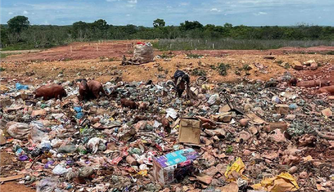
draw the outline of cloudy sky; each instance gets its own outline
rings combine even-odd
[[[98,19],[104,19],[110,24],[117,25],[136,24],[134,25],[152,26],[153,19],[160,18],[165,20],[167,25],[178,25],[186,20],[192,21],[196,20],[204,24],[209,24],[222,25],[225,23],[231,23],[234,25],[246,25],[250,26],[273,25],[285,26],[301,24],[320,25],[327,25],[334,26],[334,21],[333,17],[334,9],[334,0],[1,0],[1,23],[4,24],[11,18],[17,15],[23,15],[27,16],[32,24],[41,24],[68,25],[78,21],[92,22]]]

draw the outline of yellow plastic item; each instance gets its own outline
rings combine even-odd
[[[241,159],[242,158],[237,158],[237,159],[232,165],[227,167],[227,169],[225,173],[225,177],[227,178],[227,181],[233,182],[231,181],[236,181],[238,178],[233,177],[236,175],[231,174],[234,172],[239,174],[241,178],[247,180],[248,178],[242,175],[242,174],[245,169],[245,165]]]
[[[143,176],[147,176],[148,174],[147,175],[147,170],[142,170],[140,171],[136,174]]]
[[[296,181],[293,176],[286,172],[284,172],[277,176],[272,178],[267,178],[263,179],[260,183],[252,185],[251,187],[256,190],[264,190],[272,192],[280,192],[295,191],[299,189],[299,187]]]

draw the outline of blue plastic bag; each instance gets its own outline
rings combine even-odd
[[[27,85],[23,85],[19,83],[16,83],[15,85],[17,90],[25,90],[29,89]]]
[[[82,107],[78,106],[74,107],[73,109],[78,113],[82,111]]]

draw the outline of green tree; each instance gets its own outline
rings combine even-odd
[[[96,21],[93,23],[94,28],[97,28],[101,30],[107,30],[108,29],[108,25],[106,21],[102,19],[100,19]]]
[[[0,34],[1,32],[1,44],[0,42],[1,46],[2,47],[7,44],[9,43],[8,36],[8,29],[3,27],[2,25],[0,30],[1,30]]]
[[[200,22],[196,21],[185,21],[185,22],[180,24],[180,29],[184,31],[196,29],[202,29],[203,27],[203,26]]]
[[[25,29],[27,29],[29,27],[30,23],[28,19],[28,17],[22,16],[17,16],[12,18],[7,22],[7,23],[10,31],[12,32],[19,33]]]
[[[155,20],[154,19],[153,25],[155,28],[160,27],[164,27],[165,25],[165,21],[163,19],[159,19],[159,18]]]

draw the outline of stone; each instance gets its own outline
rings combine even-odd
[[[312,70],[316,70],[318,68],[318,64],[314,62],[315,63],[311,63],[310,69]]]
[[[321,113],[325,116],[327,117],[331,117],[332,116],[332,112],[330,108],[327,108],[321,111]]]
[[[270,123],[268,124],[270,125],[265,126],[264,130],[267,132],[270,132],[274,130],[279,129],[283,132],[287,130],[288,126],[286,122],[272,122]]]
[[[308,176],[307,172],[304,171],[300,173],[299,176],[300,179],[306,179]]]
[[[300,63],[302,62],[296,61],[295,60],[292,64],[294,69],[297,70],[303,70],[303,65]]]
[[[293,166],[288,170],[290,174],[293,174],[297,172],[298,168],[297,166]]]
[[[296,115],[292,114],[290,114],[286,116],[285,119],[288,120],[293,121],[296,117]]]
[[[249,121],[249,119],[246,119],[244,118],[239,121],[239,122],[242,127],[246,127],[248,125]]]
[[[255,127],[250,127],[249,130],[253,135],[257,134],[258,132],[257,128]]]

